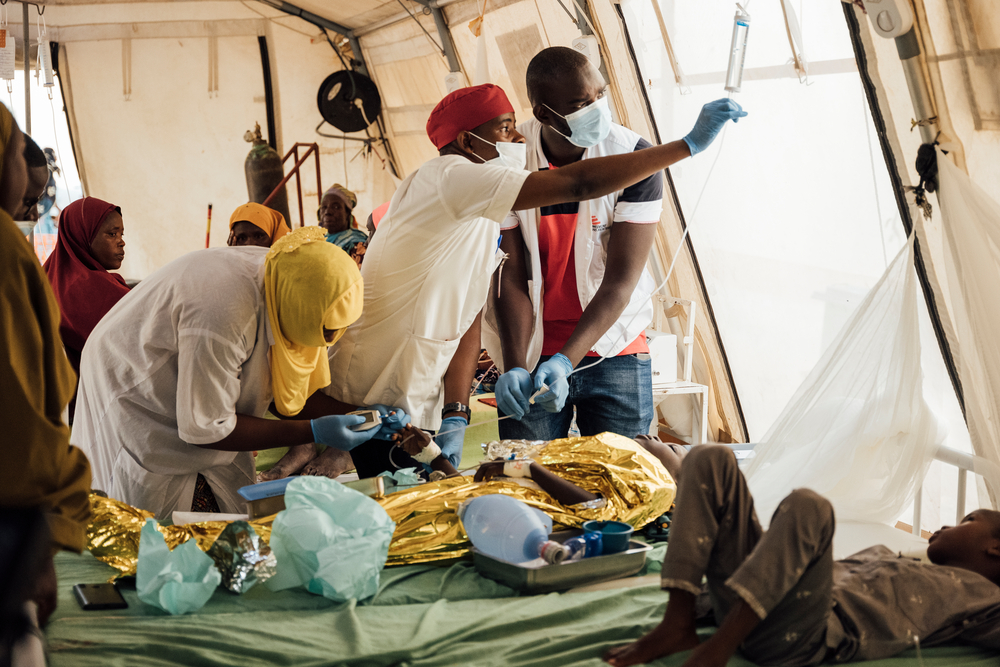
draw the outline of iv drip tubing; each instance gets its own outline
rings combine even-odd
[[[720,136],[715,158],[711,165],[702,188],[697,199],[689,221],[686,225],[673,256],[665,277],[661,283],[654,288],[647,298],[651,298],[663,289],[671,277],[677,260],[686,240],[691,227],[694,221],[716,165],[721,154],[728,124],[724,125]],[[608,358],[611,354],[605,354],[593,363],[575,368],[567,377],[586,369],[594,367]],[[640,312],[636,312],[623,328],[622,332],[612,345],[613,347],[620,343],[626,332],[638,316]]]

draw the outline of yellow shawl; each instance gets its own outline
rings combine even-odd
[[[360,316],[363,303],[363,282],[357,265],[344,251],[326,242],[324,231],[317,227],[303,227],[284,236],[273,245],[266,258],[264,285],[267,309],[274,339],[271,349],[271,369],[273,393],[278,411],[287,416],[298,414],[311,394],[331,383],[326,349],[338,340],[346,328]],[[332,342],[325,341],[324,329],[336,331]]]

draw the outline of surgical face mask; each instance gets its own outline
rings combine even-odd
[[[470,134],[478,139],[495,147],[498,153],[498,157],[490,160],[483,160],[487,164],[492,164],[517,170],[525,170],[526,164],[526,143],[498,142],[494,143],[486,140],[470,132]],[[475,156],[484,159],[477,155]]]
[[[612,119],[607,97],[601,97],[591,104],[568,115],[563,116],[546,105],[548,109],[565,120],[569,126],[572,135],[568,136],[553,127],[551,128],[564,137],[573,144],[582,148],[589,148],[595,146],[607,137],[611,129]]]

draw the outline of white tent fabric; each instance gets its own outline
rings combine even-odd
[[[917,283],[913,268],[913,241],[911,237],[808,377],[756,450],[746,473],[762,520],[766,522],[782,498],[795,488],[808,487],[831,499],[839,520],[893,523],[913,497],[945,433],[924,397]]]
[[[953,352],[957,357],[965,398],[967,422],[976,454],[1000,466],[1000,324],[1000,205],[956,166],[939,148],[937,154],[940,182],[938,197],[945,236],[946,266],[951,314],[957,339]]]

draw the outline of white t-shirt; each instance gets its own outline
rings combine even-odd
[[[443,377],[461,338],[486,302],[491,277],[500,260],[499,243],[500,225],[512,207],[529,172],[472,162],[461,156],[440,156],[425,163],[400,184],[366,254],[362,269],[365,285],[364,312],[330,351],[331,385],[323,391],[337,400],[356,405],[384,404],[404,408],[416,426],[428,429],[438,429],[443,401]]]
[[[221,441],[235,429],[237,413],[262,417],[272,399],[268,353],[271,342],[263,288],[264,247],[210,249],[186,254],[143,280],[102,319],[89,338],[82,355],[79,389],[71,441],[87,454],[94,472],[93,486],[124,502],[151,511],[162,519],[175,510],[189,511],[198,472],[206,477],[223,512],[242,512],[246,508],[236,489],[254,482],[254,463],[250,452],[224,452],[197,446]]]

